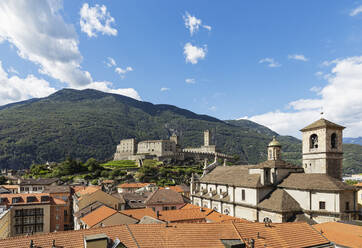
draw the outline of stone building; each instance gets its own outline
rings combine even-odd
[[[341,181],[341,175],[343,154],[342,145],[342,133],[343,127],[323,119],[322,118],[301,130],[303,134],[303,166],[296,166],[282,160],[281,145],[274,137],[268,146],[268,160],[255,165],[219,166],[204,169],[206,173],[200,178],[193,176],[191,182],[191,199],[194,205],[211,208],[219,212],[233,216],[261,222],[267,218],[275,222],[285,222],[299,220],[306,220],[310,222],[319,223],[328,221],[347,220],[355,219],[357,215],[357,200],[356,189]]]
[[[214,133],[210,130],[205,130],[203,138],[204,138],[204,143],[202,146],[194,148],[192,147],[182,149],[180,143],[179,138],[175,133],[167,140],[149,140],[141,141],[137,143],[134,138],[121,140],[118,146],[114,155],[114,160],[135,160],[137,161],[145,159],[157,159],[162,161],[171,159],[178,160],[182,161],[186,159],[191,158],[198,160],[211,159],[216,153],[219,158],[224,158],[231,159],[232,157],[222,153],[218,153],[216,149]]]
[[[124,160],[129,158],[129,156],[133,155],[136,153],[137,149],[137,144],[134,138],[130,139],[127,139],[121,140],[119,145],[117,147],[116,152],[114,155],[114,160]]]

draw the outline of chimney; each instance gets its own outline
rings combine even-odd
[[[157,218],[158,219],[160,215],[158,210],[157,212],[156,210]]]
[[[54,239],[52,242],[52,248],[56,248],[55,241]]]
[[[254,239],[251,239],[250,243],[250,247],[253,248],[255,248],[255,243]]]
[[[33,248],[34,248],[34,245],[33,240],[30,240],[30,246],[28,247]]]

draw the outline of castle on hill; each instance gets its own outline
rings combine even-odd
[[[204,145],[196,148],[181,148],[179,137],[175,133],[167,140],[146,140],[138,142],[134,138],[128,139],[122,139],[119,144],[114,155],[114,160],[135,160],[137,161],[145,159],[156,159],[160,161],[171,160],[178,160],[182,161],[189,158],[192,158],[196,160],[200,160],[211,159],[215,157],[227,159],[227,158],[231,159],[231,156],[217,152],[214,135],[211,130],[204,130]]]
[[[266,161],[255,165],[217,166],[204,167],[204,173],[200,178],[193,175],[191,181],[191,199],[193,204],[213,209],[221,213],[258,222],[269,220],[273,222],[307,221],[311,223],[318,223],[343,220],[354,220],[358,218],[357,203],[357,192],[355,188],[343,182],[342,177],[343,150],[342,143],[343,127],[324,119],[321,119],[302,129],[302,143],[303,163],[301,167],[288,163],[282,159],[281,145],[274,137],[267,147],[268,157]]]

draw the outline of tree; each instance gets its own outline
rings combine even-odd
[[[93,158],[89,158],[84,165],[85,169],[86,167],[89,172],[94,172],[98,170],[101,170],[102,168],[97,160]]]
[[[4,176],[0,176],[0,185],[1,185],[5,184],[7,180],[6,179]]]

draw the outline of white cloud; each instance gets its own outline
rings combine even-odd
[[[194,46],[190,43],[186,43],[184,47],[184,52],[186,63],[197,64],[199,60],[204,59],[206,55],[207,51],[207,47],[206,44],[203,48],[201,47]]]
[[[0,105],[8,104],[9,103],[24,100],[31,98],[36,98],[48,96],[56,91],[54,88],[50,87],[48,82],[42,79],[37,78],[33,75],[29,75],[25,78],[21,78],[17,76],[13,76],[9,77],[5,71],[2,66],[2,62],[0,60]]]
[[[217,107],[216,106],[212,106],[208,108],[210,111],[216,111],[217,109]]]
[[[62,7],[62,1],[50,0],[32,0],[20,1],[2,0],[0,3],[0,39],[4,39],[17,48],[19,56],[32,62],[39,66],[39,72],[47,75],[64,83],[69,87],[78,89],[91,88],[98,83],[93,81],[91,74],[81,68],[82,57],[78,48],[79,42],[73,25],[65,23],[59,11]],[[114,89],[108,88],[103,91],[109,92],[115,90],[120,92],[124,89]],[[105,85],[111,88],[111,83]]]
[[[292,55],[288,55],[288,59],[299,60],[299,61],[303,61],[305,62],[309,60],[302,54],[294,54]]]
[[[126,73],[133,71],[133,68],[129,66],[127,67],[124,69],[123,69],[120,67],[115,68],[115,72],[119,74],[121,77],[122,78],[124,78]]]
[[[8,68],[8,73],[18,74],[19,76],[19,72],[11,66]]]
[[[321,71],[317,71],[315,74],[315,76],[319,77],[323,76],[323,72]]]
[[[357,7],[350,12],[350,16],[355,16],[362,12],[362,5],[361,5]]]
[[[203,25],[203,27],[209,31],[211,31],[212,27],[208,25]]]
[[[84,89],[89,88],[99,90],[104,92],[118,94],[127,96],[133,98],[137,100],[142,101],[142,99],[136,90],[132,88],[129,88],[113,89],[109,87],[113,85],[112,84],[111,82],[94,82],[89,85],[86,85],[88,86],[80,89]]]
[[[318,93],[323,89],[321,87],[313,86],[313,87],[309,89],[311,90],[309,91]]]
[[[202,23],[201,19],[196,18],[195,16],[191,16],[187,11],[183,17],[185,24],[185,26],[188,30],[189,28],[190,34],[191,36],[199,30],[200,26],[208,30],[209,31],[211,31],[211,26],[207,25],[202,25]]]
[[[331,70],[330,75],[327,79],[327,83],[317,94],[316,98],[306,99],[300,99],[289,103],[288,105],[291,110],[283,112],[278,110],[246,118],[264,125],[282,134],[300,136],[298,130],[316,120],[320,117],[320,113],[323,108],[324,118],[328,119],[332,121],[346,126],[345,135],[353,137],[361,136],[362,124],[362,56],[360,57],[352,57],[336,60],[335,65]]]
[[[196,82],[197,81],[193,78],[186,78],[185,81],[187,84],[195,84]]]
[[[267,63],[268,65],[268,67],[279,67],[282,65],[280,64],[273,59],[275,58],[270,58],[266,57],[268,58],[264,58],[260,60],[259,59],[259,63]]]
[[[113,58],[109,57],[107,57],[107,62],[105,62],[108,67],[111,67],[116,66],[116,62]]]
[[[159,90],[163,92],[171,90],[169,89],[171,88],[164,87],[163,87]]]
[[[110,35],[117,36],[117,30],[110,25],[116,21],[114,19],[107,10],[107,7],[104,5],[101,6],[97,4],[93,7],[89,7],[88,3],[84,3],[80,11],[80,17],[81,15],[80,22],[81,30],[86,33],[90,37],[97,37],[97,31],[105,35]]]

